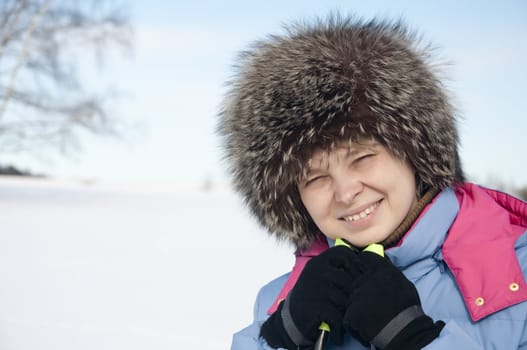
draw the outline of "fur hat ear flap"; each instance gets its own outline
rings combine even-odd
[[[420,48],[415,35],[409,32],[403,23],[378,20],[366,21],[335,16],[326,19],[288,27],[284,35],[276,35],[258,42],[241,55],[220,114],[219,129],[234,185],[260,223],[279,239],[288,240],[299,248],[304,248],[316,238],[319,232],[301,202],[296,185],[311,151],[317,148],[330,149],[333,145],[346,140],[359,140],[365,137],[376,139],[396,156],[409,162],[416,171],[416,176],[427,186],[440,190],[464,180],[458,150],[458,137],[454,112],[444,88],[435,73],[434,65],[429,62],[430,54],[427,48]]]

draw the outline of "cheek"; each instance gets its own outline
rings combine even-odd
[[[316,203],[315,194],[308,191],[300,191],[300,197],[302,202],[308,213],[312,216],[315,209],[316,209],[314,203]]]
[[[372,182],[379,186],[378,188],[387,195],[396,212],[404,212],[405,215],[411,208],[416,198],[416,193],[415,176],[412,168],[405,163],[391,159],[382,164],[384,166],[379,167],[375,173],[369,174],[369,178]]]
[[[416,190],[415,177],[413,171],[409,167],[405,167],[401,169],[401,175],[398,179],[397,183],[394,186],[399,194],[397,194],[399,205],[401,206],[401,210],[406,214],[410,211],[417,201]]]
[[[322,191],[310,190],[304,190],[300,192],[300,197],[305,208],[314,221],[317,221],[317,218],[323,215],[326,210],[328,205],[326,197]]]

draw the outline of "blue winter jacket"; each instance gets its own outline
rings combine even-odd
[[[488,190],[469,184],[441,192],[423,212],[417,222],[403,238],[400,244],[385,251],[391,260],[417,288],[425,313],[435,320],[443,320],[446,324],[438,338],[423,349],[429,350],[516,349],[527,350],[527,204],[503,193]],[[277,298],[292,275],[288,273],[263,286],[258,294],[254,308],[254,322],[234,335],[231,350],[252,350],[271,349],[259,335],[261,325],[269,316],[271,306],[276,304]],[[326,344],[328,350],[346,349],[351,350],[363,350],[367,349],[347,334],[343,345]]]

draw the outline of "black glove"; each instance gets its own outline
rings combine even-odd
[[[338,246],[329,249],[309,261],[304,268],[297,282],[285,300],[279,306],[278,310],[271,315],[261,327],[260,335],[264,338],[271,347],[292,349],[309,348],[313,346],[319,332],[318,328],[323,321],[331,327],[330,338],[335,344],[343,344],[343,328],[342,321],[351,289],[353,278],[350,272],[357,255],[356,251],[344,246]]]
[[[343,322],[345,329],[365,346],[374,345],[376,349],[389,350],[417,350],[431,343],[439,334],[444,326],[444,321],[435,322],[423,312],[416,288],[388,259],[371,252],[362,252],[358,254],[355,269],[360,275],[355,278],[353,288]]]

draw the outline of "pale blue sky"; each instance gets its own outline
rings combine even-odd
[[[25,156],[6,158],[23,167],[60,177],[126,181],[187,182],[200,182],[209,177],[214,181],[226,181],[225,167],[220,162],[219,142],[214,133],[218,108],[237,53],[255,40],[282,31],[282,23],[326,13],[336,10],[369,18],[375,15],[404,18],[410,27],[420,32],[425,40],[433,43],[442,59],[451,63],[445,71],[461,117],[462,158],[467,174],[482,183],[495,178],[518,185],[527,184],[527,167],[524,154],[527,149],[527,114],[524,109],[527,93],[524,85],[527,80],[527,2],[522,0],[488,1],[280,1],[270,0],[257,3],[245,1],[136,1],[129,1],[132,22],[135,28],[135,52],[133,58],[127,59],[117,55],[108,62],[102,72],[88,74],[91,82],[102,85],[109,81],[127,94],[116,107],[120,114],[138,120],[140,127],[123,142],[86,136],[83,153],[73,159],[48,158],[32,159]]]

